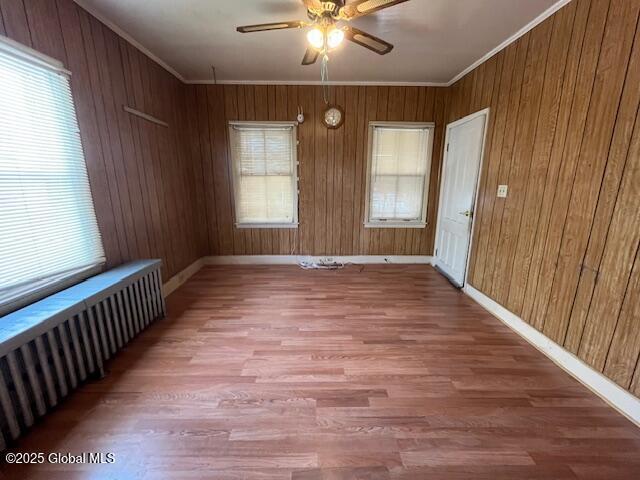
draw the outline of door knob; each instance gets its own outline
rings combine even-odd
[[[472,217],[474,212],[470,210],[468,210],[464,212],[459,212],[460,214],[465,216],[468,217]]]

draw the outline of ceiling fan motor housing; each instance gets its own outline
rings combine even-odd
[[[308,10],[309,17],[313,19],[320,17],[336,18],[340,14],[340,9],[343,5],[343,2],[340,0],[336,0],[332,1],[323,1],[318,4],[320,8]]]
[[[322,7],[325,12],[332,13],[338,13],[339,7],[341,2],[338,0],[334,1],[323,1],[322,3]]]

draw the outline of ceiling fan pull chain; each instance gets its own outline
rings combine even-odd
[[[329,58],[325,51],[322,59],[321,70],[321,77],[323,92],[323,96],[325,104],[329,105],[329,79],[328,66]]]

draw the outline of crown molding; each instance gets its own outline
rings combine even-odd
[[[170,73],[183,83],[187,83],[185,78],[178,72],[139,42],[131,35],[113,22],[91,7],[86,4],[85,0],[73,0],[79,7],[83,9],[128,42]]]
[[[430,87],[450,87],[466,75],[526,34],[573,0],[558,0],[558,1],[507,39],[460,72],[447,82],[392,82],[370,81],[334,81],[328,82],[329,85],[340,86],[405,86]],[[323,85],[320,81],[249,80],[225,80],[215,81],[211,79],[197,80],[187,80],[182,75],[140,43],[134,37],[107,18],[87,5],[85,0],[74,0],[74,2],[134,46],[185,84],[200,85],[297,85],[301,86],[310,85]]]
[[[213,80],[187,80],[185,84],[202,85],[285,85],[310,86],[316,86],[323,85],[322,81],[302,81],[280,80],[218,80],[217,82]],[[449,86],[447,82],[438,83],[436,82],[394,82],[372,81],[329,81],[324,84],[336,86],[405,86],[428,87],[444,87]]]

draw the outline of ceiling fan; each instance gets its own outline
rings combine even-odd
[[[349,25],[339,25],[339,21],[348,21],[403,3],[409,0],[356,0],[348,3],[344,0],[302,0],[306,7],[310,21],[290,21],[243,26],[236,28],[239,33],[247,33],[297,28],[311,28],[307,34],[307,38],[309,45],[303,58],[302,65],[313,65],[321,54],[326,57],[328,52],[340,46],[345,38],[350,41],[381,55],[388,54],[395,46],[381,39]]]

